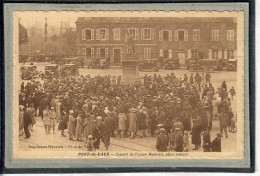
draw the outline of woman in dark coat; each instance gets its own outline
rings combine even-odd
[[[147,127],[147,123],[146,122],[147,116],[144,114],[142,109],[140,109],[138,115],[137,113],[138,121],[138,128],[141,132],[141,136],[139,137],[143,137],[144,136],[145,138],[146,134],[145,136],[145,131]]]
[[[64,130],[67,129],[68,115],[67,116],[66,111],[64,108],[61,114],[61,119],[60,123],[58,127],[59,130],[61,130],[61,135],[65,137],[67,135],[64,134]]]
[[[192,136],[192,144],[196,145],[194,146],[196,147],[192,150],[198,150],[201,143],[201,135],[200,137],[201,130],[200,125],[197,124],[197,120],[193,120]]]

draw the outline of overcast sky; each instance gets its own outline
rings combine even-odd
[[[21,12],[23,13],[19,14],[21,24],[25,26],[26,27],[31,26],[36,24],[36,22],[41,26],[37,26],[40,27],[44,28],[45,20],[46,16],[47,18],[48,26],[55,26],[60,27],[61,20],[62,21],[70,21],[70,25],[72,28],[76,27],[75,23],[78,17],[83,15],[79,15],[75,13],[57,12],[47,12],[49,13],[43,12]]]

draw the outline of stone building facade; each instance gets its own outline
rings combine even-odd
[[[186,17],[182,18],[178,17],[149,17],[151,18],[140,17],[79,17],[76,23],[76,28],[78,35],[78,54],[84,57],[86,61],[90,59],[105,58],[109,57],[112,64],[116,65],[120,65],[122,59],[127,52],[125,48],[126,36],[128,33],[133,38],[135,45],[135,50],[136,54],[140,60],[145,59],[156,59],[161,60],[169,58],[178,58],[182,66],[185,66],[187,60],[193,57],[197,57],[200,59],[223,59],[236,58],[237,43],[236,40],[237,25],[236,18],[224,17],[219,18],[195,17]]]

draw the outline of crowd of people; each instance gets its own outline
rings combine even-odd
[[[225,80],[219,88],[215,89],[211,83],[211,73],[191,75],[189,77],[185,74],[183,78],[177,78],[173,73],[164,77],[156,74],[153,76],[144,76],[142,84],[137,84],[130,86],[124,86],[120,85],[121,77],[101,76],[90,77],[89,75],[77,78],[65,79],[45,79],[43,84],[39,81],[32,80],[26,84],[22,81],[19,97],[20,112],[19,115],[20,135],[25,134],[26,139],[30,138],[30,132],[36,122],[35,117],[41,117],[45,128],[46,135],[60,131],[62,136],[66,137],[64,130],[67,130],[69,140],[74,140],[86,142],[89,150],[91,151],[99,149],[102,140],[107,150],[110,144],[110,137],[131,138],[151,136],[157,138],[156,147],[158,151],[174,150],[180,152],[189,150],[190,142],[195,146],[193,150],[197,150],[202,146],[205,152],[214,151],[221,151],[221,141],[222,133],[228,139],[228,132],[235,132],[235,117],[231,107],[231,100],[228,96],[229,92],[232,100],[236,90],[232,87],[228,92]],[[220,132],[212,142],[209,135],[212,128],[212,120],[218,119]]]

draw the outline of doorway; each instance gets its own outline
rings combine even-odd
[[[178,53],[179,62],[181,67],[187,66],[186,65],[186,60],[185,53]]]
[[[121,59],[122,55],[121,52],[121,48],[115,48],[113,49],[114,63],[116,65],[120,65],[121,63]]]

